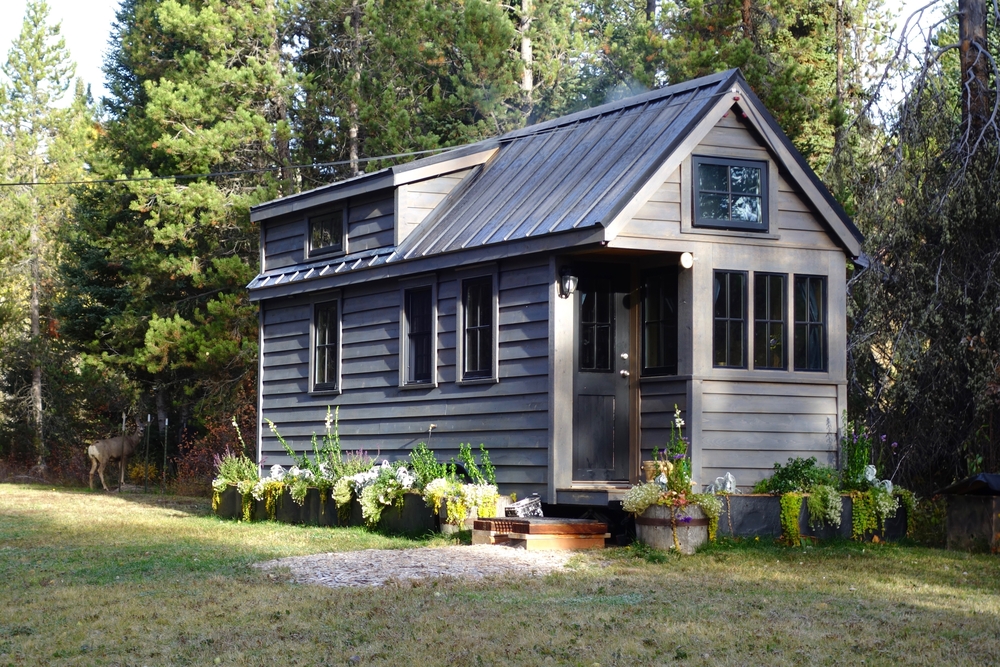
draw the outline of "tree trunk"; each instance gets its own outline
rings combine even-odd
[[[533,90],[533,57],[531,39],[529,35],[529,31],[532,18],[532,9],[531,0],[521,0],[521,15],[519,25],[519,30],[521,37],[520,54],[524,66],[521,87],[524,92],[528,94],[530,107],[530,97]]]
[[[44,474],[46,450],[44,438],[41,355],[40,318],[40,237],[38,210],[37,202],[33,195],[30,228],[30,299],[29,308],[30,312],[31,358],[32,381],[31,386],[31,400],[34,431],[33,438],[34,449],[36,456],[36,471]],[[31,177],[32,182],[37,181],[37,170],[33,167]]]
[[[963,124],[971,137],[978,137],[984,128],[989,114],[989,90],[988,77],[989,65],[987,55],[986,32],[986,13],[984,0],[959,0],[959,36],[961,60]]]
[[[358,0],[352,0],[351,16],[352,42],[351,67],[353,83],[351,94],[352,98],[348,106],[348,125],[349,158],[351,175],[356,176],[361,175],[359,156],[359,111],[356,99],[360,82],[361,41],[360,36],[361,7]]]
[[[741,10],[742,30],[745,38],[751,40],[756,46],[756,42],[752,23],[751,0],[743,0],[741,6]]]
[[[843,109],[845,90],[844,65],[845,33],[844,0],[837,0],[836,9],[836,41],[835,45],[836,53],[836,103],[839,108]],[[834,129],[834,144],[833,151],[834,159],[840,154],[844,140],[844,130],[843,123],[838,120],[838,124]]]
[[[656,0],[646,0],[646,8],[645,12],[647,21],[652,22],[655,18],[656,4]]]

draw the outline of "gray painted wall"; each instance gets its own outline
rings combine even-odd
[[[340,431],[344,450],[362,449],[387,458],[407,457],[410,448],[427,439],[428,425],[437,424],[429,443],[441,461],[457,455],[459,443],[484,444],[491,454],[503,493],[545,493],[548,447],[547,415],[548,329],[547,314],[548,258],[506,260],[499,264],[499,383],[455,385],[456,301],[460,287],[453,271],[438,273],[438,387],[400,388],[398,368],[400,305],[400,288],[395,281],[344,288],[342,295],[342,394],[309,394],[309,332],[312,302],[329,299],[330,293],[264,301],[262,417],[274,421],[279,432],[296,451],[307,450],[312,434],[323,435],[327,406],[340,407]],[[290,462],[276,438],[265,426],[261,442],[265,465]]]

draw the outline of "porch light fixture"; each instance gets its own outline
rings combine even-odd
[[[575,275],[573,273],[569,267],[563,267],[560,272],[559,287],[559,296],[562,298],[569,298],[575,291],[579,282],[579,278]]]
[[[693,266],[694,260],[692,253],[688,252],[683,252],[680,257],[680,263],[681,267],[685,269],[689,269]]]

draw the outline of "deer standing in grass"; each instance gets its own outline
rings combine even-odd
[[[87,453],[92,464],[89,479],[90,487],[93,491],[93,480],[95,469],[98,473],[104,490],[109,491],[103,476],[106,465],[110,462],[116,460],[120,461],[120,477],[118,491],[120,491],[124,481],[125,472],[127,459],[134,451],[144,432],[145,426],[136,416],[135,421],[137,429],[135,433],[128,435],[123,435],[95,441],[88,447]]]

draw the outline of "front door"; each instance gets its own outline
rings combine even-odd
[[[575,378],[573,469],[573,481],[615,482],[629,480],[629,274],[627,268],[613,265],[602,265],[580,271],[580,281],[575,296],[576,349],[574,354]]]

